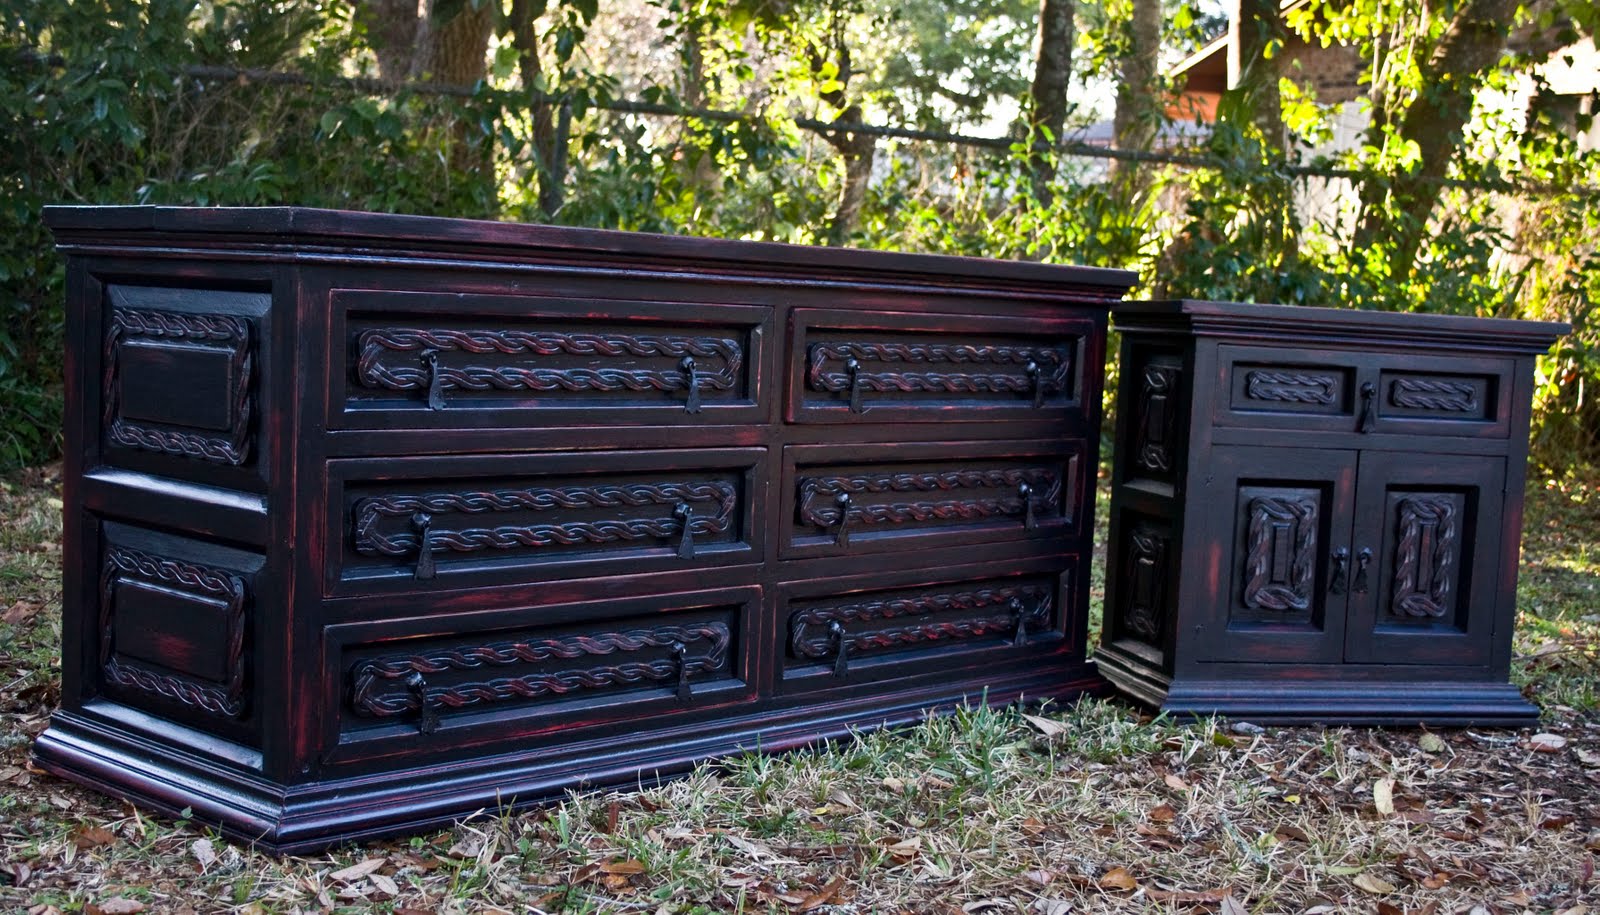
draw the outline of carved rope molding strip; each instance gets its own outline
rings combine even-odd
[[[511,641],[459,649],[443,649],[406,656],[393,656],[360,661],[351,670],[350,705],[362,717],[386,718],[420,711],[422,705],[454,709],[517,699],[529,699],[615,685],[665,681],[687,674],[717,672],[725,663],[731,635],[727,624],[712,622],[523,641]],[[554,659],[575,659],[701,644],[706,647],[702,654],[679,661],[675,658],[647,661],[630,661],[558,671],[472,681],[448,686],[423,688],[420,697],[412,691],[388,691],[413,674],[425,675],[536,663]]]
[[[1004,606],[1017,599],[1032,604],[1024,613],[1024,624],[1038,624],[1048,621],[1053,602],[1050,589],[1032,584],[882,599],[825,607],[808,608],[792,614],[790,620],[790,643],[792,656],[816,660],[831,657],[839,650],[834,637],[826,628],[830,622],[863,622],[926,614],[981,610],[996,605]],[[882,628],[846,635],[849,650],[878,649],[921,642],[978,637],[995,632],[1014,630],[1019,621],[1015,614],[1009,612],[968,619],[930,622],[911,626]],[[807,637],[807,629],[822,626],[822,634]]]
[[[715,503],[715,514],[693,514],[688,522],[694,535],[722,534],[731,528],[737,495],[734,485],[724,482],[668,482],[656,484],[600,484],[584,487],[557,487],[481,492],[450,492],[366,497],[355,504],[353,523],[355,550],[366,555],[408,556],[419,552],[422,537],[413,531],[381,531],[378,522],[386,518],[409,518],[421,511],[437,519],[440,515],[564,509],[670,506],[685,504]],[[682,534],[684,522],[669,510],[658,518],[611,519],[489,528],[435,529],[427,537],[433,548],[461,552],[664,538]]]
[[[848,511],[850,519],[873,524],[936,520],[980,520],[988,517],[1025,514],[1027,507],[1022,496],[1012,495],[1002,498],[977,498],[871,504],[851,504],[844,510],[831,498],[843,493],[940,492],[979,488],[1014,490],[1025,482],[1041,497],[1046,510],[1059,506],[1062,482],[1058,472],[1042,468],[1020,469],[845,475],[802,478],[799,482],[799,517],[803,522],[825,528],[837,526],[842,511]]]
[[[433,381],[432,370],[437,372],[440,387],[476,391],[497,390],[566,391],[673,391],[688,388],[690,376],[675,364],[667,369],[574,367],[563,369],[516,366],[450,366],[440,363],[435,371],[419,365],[385,365],[384,356],[394,352],[456,351],[478,354],[549,356],[558,355],[679,359],[686,356],[720,360],[721,368],[695,372],[696,387],[724,391],[734,389],[742,366],[742,348],[736,340],[712,337],[576,332],[389,328],[363,331],[358,338],[357,378],[364,387],[398,391],[427,390]]]
[[[105,433],[112,442],[127,447],[237,466],[244,464],[250,457],[253,428],[252,391],[254,362],[249,321],[237,316],[113,308],[103,351],[102,401]],[[120,417],[119,382],[121,342],[138,337],[152,337],[179,342],[223,343],[230,346],[230,368],[236,381],[231,410],[231,436],[221,436],[152,427]]]
[[[1334,376],[1280,371],[1252,370],[1246,374],[1246,395],[1253,400],[1329,405],[1333,403],[1338,381]]]
[[[1390,393],[1390,403],[1398,407],[1438,411],[1471,413],[1479,410],[1477,386],[1469,383],[1409,378],[1399,378],[1392,383]]]
[[[1067,391],[1071,359],[1070,351],[1061,348],[990,345],[839,342],[812,344],[809,348],[808,386],[814,390],[836,393],[849,390],[853,382],[848,371],[827,371],[828,363],[853,359],[863,362],[1017,367],[1017,372],[898,372],[884,371],[859,373],[857,384],[874,392],[1027,393],[1034,390],[1035,380],[1022,370],[1030,361],[1041,368],[1038,384],[1046,391]]]
[[[152,693],[202,711],[237,718],[244,710],[246,591],[243,581],[236,574],[199,564],[155,556],[131,548],[114,546],[107,549],[100,580],[100,664],[105,679],[118,685]],[[228,640],[224,657],[229,680],[221,684],[202,682],[191,677],[154,671],[135,662],[117,657],[114,650],[115,630],[114,594],[117,581],[124,579],[137,580],[181,591],[224,599]]]
[[[1288,497],[1253,498],[1249,504],[1249,547],[1246,562],[1247,579],[1243,597],[1245,606],[1280,611],[1303,611],[1309,609],[1316,552],[1317,503],[1313,499]],[[1293,530],[1289,573],[1286,582],[1273,582],[1273,556],[1276,536],[1275,527],[1287,523]]]
[[[1399,540],[1396,546],[1396,566],[1393,587],[1392,613],[1403,618],[1442,618],[1448,610],[1457,546],[1458,529],[1455,507],[1449,499],[1414,497],[1402,500],[1399,505]],[[1435,529],[1432,555],[1424,555],[1424,529],[1431,526]],[[1416,590],[1425,563],[1429,564],[1429,585],[1425,591]]]

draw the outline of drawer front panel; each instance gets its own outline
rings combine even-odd
[[[111,699],[158,715],[201,726],[246,743],[253,743],[251,659],[255,577],[263,562],[259,555],[113,522],[104,522],[97,593],[97,662],[101,690]]]
[[[713,592],[660,595],[623,601],[565,605],[418,621],[401,630],[354,624],[329,630],[341,688],[340,741],[399,739],[433,741],[439,748],[518,735],[564,732],[621,717],[658,716],[747,701],[754,697],[750,630],[760,591],[752,587]]]
[[[356,428],[483,426],[490,421],[550,425],[641,424],[750,421],[760,419],[760,351],[769,310],[750,306],[602,302],[550,298],[477,295],[441,297],[420,293],[339,291],[333,295],[344,321],[348,349],[343,424]]]
[[[790,522],[784,557],[832,555],[1060,535],[1076,532],[1082,485],[1082,446],[1029,443],[962,444],[841,448],[837,446],[795,446],[786,450],[785,470]]]
[[[1501,438],[1509,435],[1510,393],[1510,363],[1503,360],[1472,360],[1412,359],[1401,364],[1387,360],[1378,373],[1379,404],[1375,430],[1421,434],[1462,435]]]
[[[1286,352],[1282,349],[1221,346],[1222,367],[1228,381],[1218,390],[1225,399],[1218,420],[1231,425],[1277,425],[1345,431],[1356,431],[1358,367],[1343,353]]]
[[[629,452],[488,457],[469,461],[414,459],[387,463],[404,465],[400,473],[385,470],[383,479],[362,479],[364,470],[378,470],[374,462],[334,462],[336,479],[343,479],[342,581],[371,580],[415,587],[488,585],[492,582],[683,569],[753,560],[759,553],[753,516],[761,449],[701,453]]]
[[[1020,651],[1063,644],[1063,607],[1069,602],[1076,559],[1067,558],[1023,571],[990,569],[957,577],[929,580],[930,572],[904,573],[886,581],[883,577],[842,593],[837,583],[807,583],[786,588],[781,610],[787,631],[782,670],[785,685],[813,688],[930,670],[946,670],[963,664],[1001,662]]]
[[[795,422],[926,421],[1059,418],[1062,410],[1082,411],[1084,342],[1095,330],[1089,320],[1009,317],[968,317],[796,309],[789,417]]]

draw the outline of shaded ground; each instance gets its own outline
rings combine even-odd
[[[737,759],[647,791],[577,797],[553,807],[326,856],[274,859],[231,844],[198,827],[159,819],[28,769],[27,748],[58,698],[59,497],[51,472],[36,471],[0,483],[0,911],[199,912],[387,911],[398,912],[925,912],[1061,914],[1072,911],[1310,912],[1600,912],[1600,718],[1595,711],[1600,639],[1600,491],[1595,484],[1532,485],[1521,590],[1516,679],[1546,711],[1538,732],[1267,729],[1213,722],[1178,727],[1115,703],[1091,702],[1068,708],[964,712],[892,734],[868,734],[827,751]]]

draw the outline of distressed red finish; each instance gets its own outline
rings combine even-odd
[[[63,705],[35,749],[46,769],[172,813],[185,809],[236,837],[284,852],[432,826],[481,809],[538,802],[571,788],[635,782],[723,753],[788,748],[958,703],[1069,696],[1100,685],[1084,655],[1093,484],[1107,312],[1134,279],[1117,271],[332,211],[67,207],[45,213],[69,262]],[[1411,401],[1463,393],[1416,390]]]
[[[1548,323],[1187,301],[1127,304],[1117,312],[1125,385],[1119,393],[1104,641],[1096,655],[1100,669],[1124,691],[1166,711],[1282,722],[1515,725],[1535,722],[1538,713],[1508,680],[1534,359],[1568,328]]]

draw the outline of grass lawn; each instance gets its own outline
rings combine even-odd
[[[828,749],[704,765],[686,778],[638,791],[578,796],[548,808],[469,823],[449,831],[313,857],[276,859],[236,846],[195,825],[161,819],[29,769],[26,751],[59,697],[59,490],[51,471],[33,471],[0,482],[0,912],[838,912],[1061,913],[1100,910],[1437,913],[1600,912],[1600,729],[1595,682],[1600,666],[1600,482],[1530,484],[1514,678],[1545,710],[1540,732],[1255,728],[1221,721],[1179,725],[1109,701],[1048,708],[964,711],[891,733],[870,733]]]

